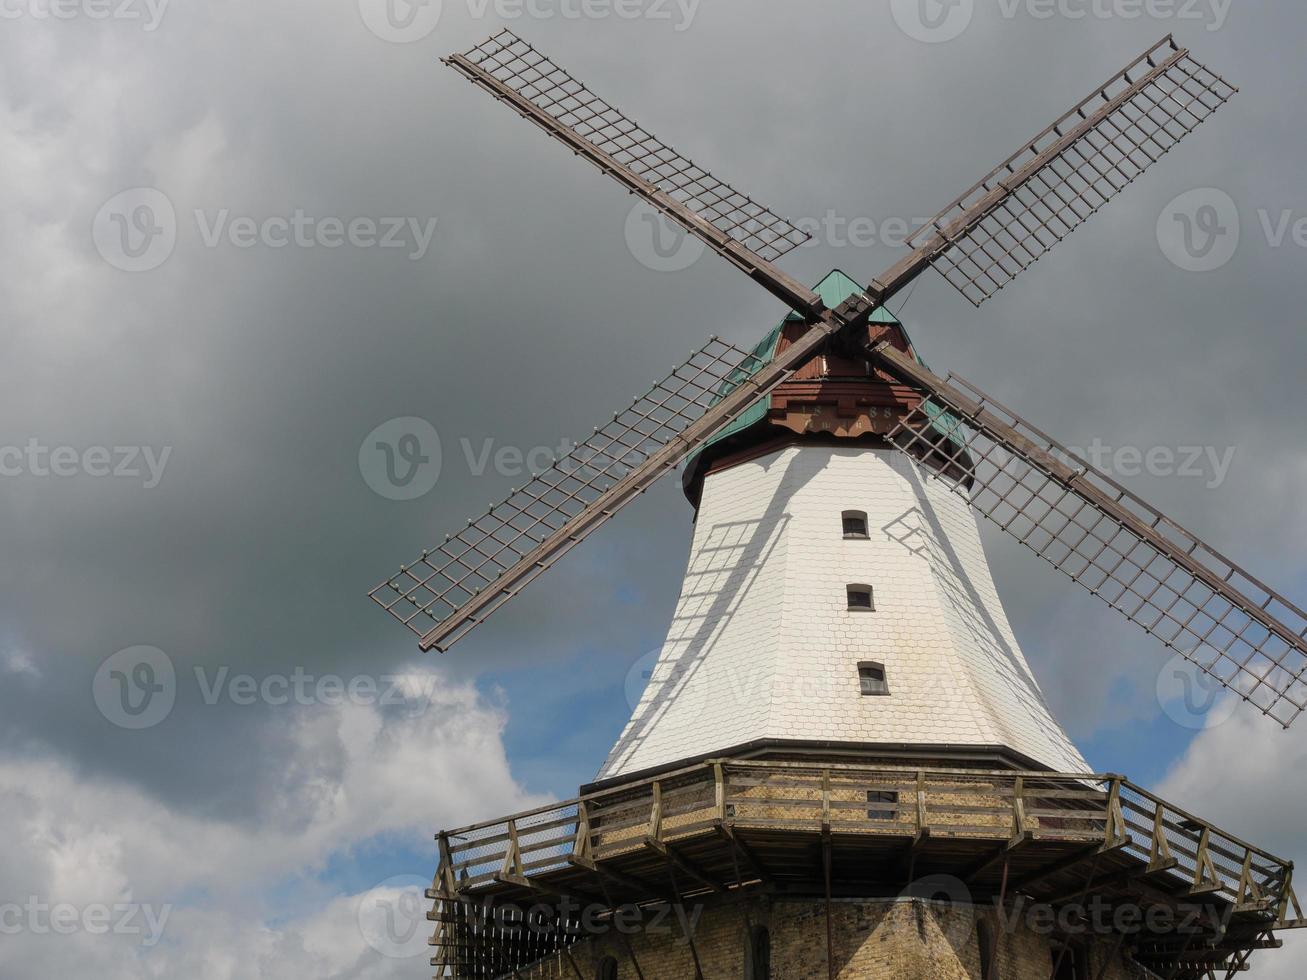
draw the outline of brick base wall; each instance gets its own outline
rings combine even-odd
[[[670,914],[661,922],[646,921],[645,931],[623,936],[613,932],[578,943],[568,955],[554,956],[521,974],[528,980],[577,980],[597,980],[604,959],[615,958],[620,980],[694,980],[696,953],[704,980],[750,980],[748,944],[749,929],[766,928],[770,934],[771,980],[828,980],[827,927],[824,901],[758,898],[747,902],[692,910],[686,916],[698,916],[692,929],[693,945],[686,941],[684,919]],[[904,900],[838,900],[833,903],[831,925],[837,979],[843,980],[1049,980],[1057,952],[1052,939],[1023,925],[1004,929],[993,908]],[[1088,977],[1106,980],[1135,980],[1149,975],[1113,952],[1114,942],[1109,938],[1085,944],[1083,964],[1089,968]],[[982,973],[979,928],[980,922],[988,922],[998,949],[993,973]]]

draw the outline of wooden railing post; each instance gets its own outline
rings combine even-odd
[[[716,819],[721,823],[725,824],[727,816],[725,772],[721,763],[715,763],[713,767],[715,795],[715,803]]]
[[[1024,779],[1018,775],[1015,779],[1013,786],[1013,826],[1012,835],[1013,839],[1020,837],[1027,828],[1027,823],[1025,811],[1024,788]]]
[[[1148,870],[1151,873],[1176,867],[1178,863],[1171,851],[1168,839],[1165,834],[1165,815],[1163,805],[1159,802],[1155,809]]]
[[[653,781],[652,786],[652,802],[648,835],[653,841],[662,841],[662,787],[660,781]]]
[[[1102,850],[1108,850],[1117,848],[1129,841],[1120,798],[1122,776],[1111,776],[1111,786],[1107,803],[1105,832]]]
[[[572,847],[572,856],[581,859],[589,859],[592,853],[591,830],[588,800],[580,800],[577,805],[577,828]]]
[[[501,868],[501,875],[520,875],[525,873],[521,855],[516,820],[511,818],[507,823],[508,844]]]

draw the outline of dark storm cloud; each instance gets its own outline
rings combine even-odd
[[[1,443],[172,447],[165,473],[154,489],[112,479],[7,477],[0,533],[0,612],[7,637],[53,679],[35,695],[15,679],[0,686],[5,739],[49,741],[88,769],[121,773],[174,802],[257,818],[257,795],[232,789],[278,778],[279,725],[271,709],[209,709],[189,684],[166,726],[142,734],[115,730],[95,711],[89,688],[99,662],[119,648],[146,643],[166,650],[186,677],[195,665],[244,671],[381,673],[412,655],[413,642],[365,601],[366,589],[523,480],[472,475],[461,446],[551,446],[584,434],[714,333],[747,345],[783,314],[767,295],[710,256],[681,273],[653,273],[631,257],[622,234],[631,199],[435,61],[496,28],[448,1],[438,30],[414,45],[388,44],[367,31],[352,3],[173,6],[152,35],[118,25],[15,23],[1,41],[7,128],[58,144],[58,167],[10,161],[11,279],[0,294],[9,339]],[[903,317],[933,366],[956,369],[1072,445],[1237,447],[1223,485],[1142,476],[1129,484],[1294,595],[1307,595],[1301,559],[1303,444],[1302,248],[1265,242],[1257,211],[1307,207],[1301,185],[1304,10],[1248,4],[1217,29],[1151,19],[1003,16],[986,6],[956,40],[930,45],[906,37],[882,5],[712,2],[682,31],[659,21],[525,21],[513,25],[675,146],[789,215],[908,220],[932,213],[1096,83],[1169,29],[1244,89],[1234,102],[1091,222],[979,312],[930,276],[914,292]],[[447,662],[455,674],[502,673],[606,650],[627,664],[658,641],[681,577],[691,515],[670,480],[456,649]],[[1078,735],[1155,712],[1149,688],[1165,658],[1013,547],[995,549],[995,579],[1051,702]],[[400,249],[204,245],[215,215],[291,218],[298,208],[315,216],[437,219],[432,247],[416,262]],[[179,215],[176,251],[155,271],[126,274],[103,263],[88,233],[98,208],[116,193],[140,185],[166,192]],[[1245,239],[1230,264],[1209,273],[1183,272],[1162,255],[1154,229],[1169,200],[1204,185],[1224,189],[1238,204]],[[443,473],[431,494],[403,503],[374,494],[358,473],[359,443],[375,426],[402,415],[428,418],[442,435]],[[864,280],[894,261],[893,249],[819,244],[786,260],[794,274],[813,282],[835,265]],[[45,73],[51,50],[78,66],[64,80]],[[1122,676],[1139,696],[1108,703]],[[594,732],[597,765],[613,732]]]

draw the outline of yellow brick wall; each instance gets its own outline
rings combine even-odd
[[[925,901],[834,901],[832,923],[837,980],[979,980],[982,975],[975,923],[981,916],[994,923],[998,952],[995,980],[1048,980],[1054,955],[1048,938],[1025,929],[1007,934],[998,926],[993,909],[950,906]],[[705,910],[694,932],[694,945],[705,980],[745,980],[745,951],[748,926],[767,926],[771,935],[772,980],[828,980],[825,905],[821,900],[758,900]],[[617,959],[619,980],[638,980],[626,942],[630,945],[645,980],[694,980],[694,956],[674,918],[668,918],[669,933],[622,937],[612,934],[581,942],[570,951],[583,980],[594,980],[605,956]],[[576,980],[576,972],[566,956],[562,954],[521,973],[526,980]],[[1117,956],[1103,975],[1103,980],[1131,980],[1144,975]],[[1096,972],[1112,950],[1110,941],[1090,948],[1091,969]]]

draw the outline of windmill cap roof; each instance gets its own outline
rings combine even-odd
[[[813,287],[827,307],[833,309],[850,297],[863,291],[863,287],[841,270],[835,268]],[[770,399],[761,399],[712,436],[691,458],[687,473],[703,450],[755,424],[766,416]],[[804,322],[805,317],[791,310],[752,350],[751,374],[774,359],[785,323]],[[897,318],[883,307],[878,307],[869,315],[869,321],[873,323],[897,325],[907,338],[907,332]]]

